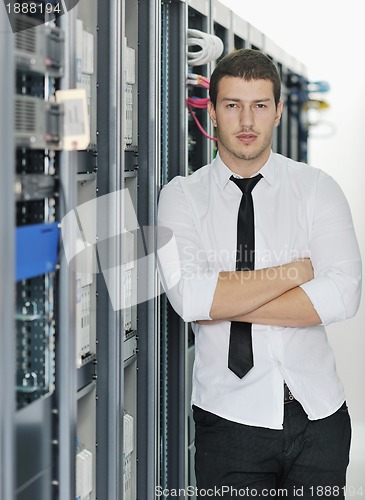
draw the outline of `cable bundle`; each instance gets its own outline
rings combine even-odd
[[[209,91],[210,83],[209,78],[193,73],[188,73],[187,83],[188,85],[197,86],[205,88]],[[188,97],[187,100],[188,105],[198,108],[202,109],[207,107],[207,103],[209,102],[209,98]]]
[[[205,98],[191,97],[187,97],[187,104],[188,110],[202,134],[208,139],[216,141],[217,139],[211,136],[204,130],[195,113],[192,108],[201,109],[206,109],[209,101],[209,97]],[[197,86],[205,88],[209,90],[210,84],[209,79],[201,75],[190,73],[188,74],[187,85]]]
[[[188,59],[188,65],[193,66],[197,66],[204,65],[219,58],[223,52],[224,48],[222,40],[215,35],[205,33],[199,30],[193,29],[188,29],[188,33],[187,46],[199,46],[201,49],[197,51],[187,51]]]
[[[224,45],[221,39],[215,35],[209,34],[196,29],[188,29],[187,46],[199,46],[201,50],[187,51],[189,66],[199,66],[204,65],[219,58],[222,54],[224,50]],[[200,109],[206,109],[210,98],[187,97],[187,104],[188,110],[202,134],[208,139],[216,141],[216,137],[211,137],[203,128],[196,115],[193,108]],[[210,81],[206,77],[192,73],[189,73],[187,81],[187,85],[202,87],[209,90]]]
[[[309,92],[313,92],[326,93],[330,91],[330,84],[326,81],[311,81],[313,82],[308,82],[308,90]]]

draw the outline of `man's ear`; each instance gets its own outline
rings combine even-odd
[[[281,100],[280,100],[277,105],[276,110],[275,122],[275,127],[277,127],[279,125],[281,117],[283,110],[284,102]]]
[[[216,112],[213,103],[210,101],[209,101],[207,106],[207,110],[211,119],[212,123],[214,127],[217,127],[216,114]]]

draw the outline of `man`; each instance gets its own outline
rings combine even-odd
[[[192,400],[196,430],[196,468],[197,486],[203,496],[208,490],[218,498],[273,496],[292,498],[344,498],[346,469],[348,464],[351,429],[343,387],[336,373],[334,357],[326,336],[325,325],[352,317],[356,312],[360,301],[361,261],[348,205],[342,192],[334,180],[322,171],[273,153],[271,149],[273,130],[279,123],[283,107],[280,97],[281,82],[277,70],[268,57],[256,50],[243,49],[228,55],[217,64],[210,81],[210,101],[208,111],[217,133],[218,155],[211,164],[203,167],[190,176],[175,178],[162,190],[159,205],[159,225],[172,229],[178,255],[163,256],[161,263],[162,277],[170,303],[185,321],[191,321],[195,335],[195,357]]]

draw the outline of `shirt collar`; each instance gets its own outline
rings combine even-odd
[[[216,156],[212,163],[213,174],[219,187],[222,189],[225,187],[233,173],[223,162],[220,157],[218,152]],[[271,150],[270,154],[269,159],[257,173],[261,173],[265,179],[270,185],[274,184],[277,177],[277,168],[276,155]]]

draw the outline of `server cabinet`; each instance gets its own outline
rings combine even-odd
[[[202,101],[208,97],[207,91],[210,74],[217,60],[199,65],[189,65],[190,43],[186,49],[188,53],[184,56],[181,51],[190,37],[198,36],[194,29],[218,36],[223,42],[225,54],[235,49],[246,47],[264,51],[276,64],[283,78],[283,96],[285,101],[289,100],[286,88],[286,74],[292,71],[293,63],[290,57],[254,26],[238,16],[217,1],[190,0],[186,2],[163,2],[162,33],[162,163],[161,186],[177,175],[187,175],[213,160],[216,148],[207,113]],[[163,472],[161,478],[161,485],[169,489],[195,487],[194,462],[194,424],[190,407],[191,381],[194,358],[194,336],[190,327],[185,325],[166,302],[163,295],[161,303],[161,369],[163,374],[161,382],[161,420],[167,430],[161,432]],[[273,140],[273,150],[288,155],[290,110],[286,110]],[[195,110],[195,119],[190,111],[186,111],[185,98],[190,106],[196,98],[202,107]],[[195,75],[202,75],[204,84],[199,88],[194,82],[201,78]],[[297,129],[290,136],[290,141],[298,141]],[[184,87],[186,77],[188,85]]]
[[[263,41],[263,50],[274,63],[279,71],[280,77],[282,73],[282,69],[283,59],[285,55],[284,51],[279,48],[274,41],[265,35],[264,34]],[[283,128],[285,128],[286,119],[285,116],[286,110],[284,110],[282,118],[278,126],[274,130],[272,145],[273,151],[279,153],[283,152],[282,141],[283,143]],[[283,99],[285,96],[285,91],[283,86],[282,97]]]
[[[56,389],[58,381],[56,374],[57,314],[57,298],[59,278],[59,233],[60,209],[59,196],[60,152],[63,140],[63,106],[55,101],[55,93],[60,87],[64,66],[64,30],[58,25],[53,7],[34,16],[22,5],[18,12],[14,6],[9,19],[13,30],[13,50],[10,54],[15,63],[14,71],[15,83],[6,89],[7,98],[13,102],[14,125],[12,129],[14,148],[11,152],[12,160],[9,166],[16,176],[14,180],[12,205],[15,209],[15,216],[12,220],[15,231],[15,274],[7,286],[15,300],[15,311],[12,328],[15,340],[16,382],[15,392],[12,397],[16,399],[16,410],[14,414],[15,436],[14,454],[15,458],[15,485],[10,498],[24,499],[34,497],[42,499],[50,498],[55,492],[56,478],[54,457],[59,444],[56,427]]]
[[[308,81],[304,73],[300,72],[300,66],[297,64],[289,68],[287,73],[285,82],[287,99],[286,102],[288,117],[287,142],[288,144],[288,156],[299,161],[307,161],[307,151],[308,133],[305,116],[306,112],[304,108],[305,103],[309,101],[308,88]]]
[[[1,333],[5,348],[2,353],[1,371],[9,382],[4,393],[8,405],[1,407],[1,498],[53,499],[79,497],[79,484],[87,461],[92,478],[87,495],[92,500],[98,494],[107,498],[137,498],[136,466],[137,392],[137,298],[131,295],[136,294],[138,277],[135,254],[138,224],[138,144],[137,69],[134,64],[138,45],[138,5],[134,2],[104,4],[79,0],[60,16],[39,16],[35,19],[26,13],[16,18],[16,33],[12,32],[5,12],[1,11],[1,66],[7,77],[2,79],[1,96],[2,123],[2,155],[8,166],[2,183],[1,264],[2,281],[9,294],[0,297],[4,329]],[[88,142],[82,149],[67,150],[63,120],[70,119],[66,104],[57,101],[57,95],[74,88],[83,90],[88,118],[83,124],[87,130]],[[141,156],[150,169],[145,179],[158,175],[158,165]],[[26,258],[39,238],[37,261]],[[106,272],[110,263],[118,267],[114,281]],[[55,233],[58,237],[61,225],[64,246],[55,245]],[[149,442],[155,443],[155,429],[148,428]],[[157,331],[151,323],[143,323],[143,329]],[[103,195],[107,195],[106,211],[101,210]],[[125,430],[132,436],[126,449]],[[121,233],[129,235],[125,238],[110,238]],[[148,370],[157,363],[148,359]],[[108,242],[97,248],[99,238]],[[152,276],[152,287],[156,288],[157,278]],[[159,144],[156,135],[148,141]],[[125,30],[125,11],[128,17],[128,26]],[[122,301],[117,308],[112,299]],[[76,221],[76,232],[69,220]],[[9,378],[16,368],[16,379]],[[81,251],[92,247],[96,252]],[[23,1],[22,11],[29,9]]]
[[[118,499],[148,498],[153,496],[159,470],[159,360],[158,283],[154,258],[155,225],[160,157],[160,5],[155,1],[139,3],[131,0],[122,3],[113,0],[99,5],[98,86],[98,202],[108,199],[106,212],[97,214],[100,234],[105,233],[103,226],[110,225],[112,235],[121,234],[121,238],[109,238],[104,249],[110,260],[108,268],[98,275],[97,326],[98,335],[97,354],[97,494],[99,498]],[[116,305],[113,296],[118,298]]]

